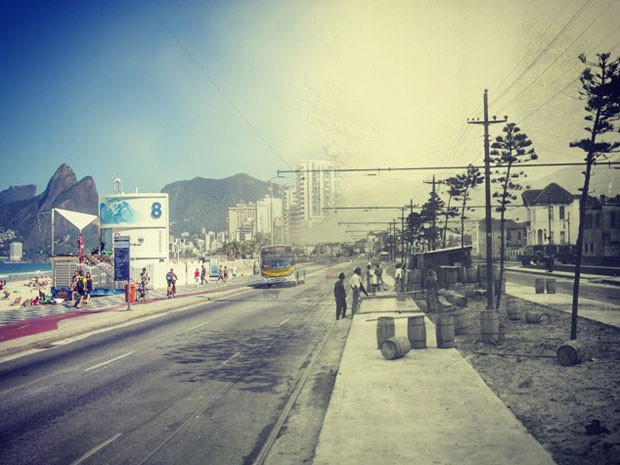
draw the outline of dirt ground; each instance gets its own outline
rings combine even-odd
[[[500,323],[505,329],[505,337],[496,344],[480,341],[480,314],[486,307],[486,298],[469,298],[465,314],[467,334],[455,337],[456,347],[535,438],[548,450],[559,465],[620,465],[620,329],[582,318],[578,320],[578,340],[587,349],[582,363],[567,367],[559,364],[556,354],[557,348],[569,339],[571,314],[509,296],[510,304],[521,310],[522,316],[518,321],[509,320],[505,308],[500,310]],[[526,310],[542,311],[549,316],[549,322],[542,324],[528,324],[524,318]],[[424,301],[416,299],[421,308],[426,308]],[[434,321],[437,314],[429,314]],[[598,429],[595,420],[600,422]]]

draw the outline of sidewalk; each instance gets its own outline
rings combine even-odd
[[[567,278],[573,281],[574,277],[574,273],[565,271],[555,271],[551,273],[546,272],[546,270],[542,269],[527,268],[518,266],[506,266],[505,270],[550,277],[554,278],[556,277]],[[580,277],[581,280],[604,284],[615,285],[620,286],[620,277],[581,273]]]
[[[426,317],[427,349],[410,351],[403,359],[384,361],[376,345],[376,321],[368,321],[390,312],[395,316],[413,316],[416,304],[411,300],[402,301],[388,297],[363,300],[362,312],[354,316],[314,459],[314,465],[375,465],[379,463],[429,465],[487,465],[551,465],[555,463],[548,452],[534,439],[456,349],[436,349],[434,324]],[[396,318],[396,335],[407,335],[407,318]],[[402,315],[393,313],[400,310],[410,312]]]

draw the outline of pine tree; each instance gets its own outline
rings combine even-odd
[[[442,233],[442,247],[445,248],[446,244],[448,224],[449,220],[458,216],[458,208],[451,206],[451,203],[454,198],[458,196],[460,192],[459,188],[460,184],[456,177],[451,177],[441,182],[448,186],[448,199],[446,207],[444,213],[444,225]]]
[[[588,137],[571,142],[568,146],[582,149],[586,153],[585,162],[584,181],[579,206],[579,221],[578,236],[576,246],[576,261],[573,291],[571,327],[570,339],[574,340],[577,336],[578,303],[586,209],[592,170],[598,159],[620,151],[620,142],[607,142],[599,140],[602,135],[619,131],[620,109],[620,59],[610,60],[610,53],[597,54],[598,61],[594,62],[589,62],[584,54],[580,55],[579,60],[587,66],[582,72],[580,78],[582,86],[580,93],[581,99],[586,101],[585,109],[587,113],[584,119],[590,123],[584,129],[589,133]]]
[[[464,174],[457,175],[455,183],[459,194],[454,198],[461,202],[461,211],[460,215],[461,225],[460,231],[461,237],[460,241],[462,250],[464,247],[464,224],[467,217],[465,213],[468,209],[467,204],[470,199],[471,190],[484,182],[484,178],[479,169],[470,164]],[[465,253],[463,249],[463,265],[465,265]]]
[[[523,134],[515,123],[508,123],[503,129],[504,135],[499,135],[491,147],[491,161],[496,165],[501,165],[502,169],[496,169],[491,183],[500,184],[500,190],[493,193],[493,197],[497,199],[499,205],[496,209],[500,214],[500,260],[499,283],[496,295],[496,309],[499,309],[501,301],[501,285],[504,273],[505,251],[505,214],[507,206],[517,199],[515,192],[523,189],[523,185],[518,182],[518,178],[523,178],[527,176],[523,171],[513,171],[514,165],[538,159],[538,157],[533,148],[527,149],[533,144],[524,132]]]

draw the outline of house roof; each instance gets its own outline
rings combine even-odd
[[[575,196],[565,189],[556,183],[551,183],[543,189],[537,189],[527,190],[522,193],[522,200],[526,207],[535,206],[545,206],[549,204],[555,205],[558,204],[570,204],[574,201]]]

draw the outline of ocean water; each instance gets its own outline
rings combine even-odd
[[[44,262],[40,263],[34,262],[12,263],[8,262],[0,262],[0,279],[5,280],[15,280],[28,279],[34,276],[38,276],[42,274],[50,274],[52,267],[50,262]]]

